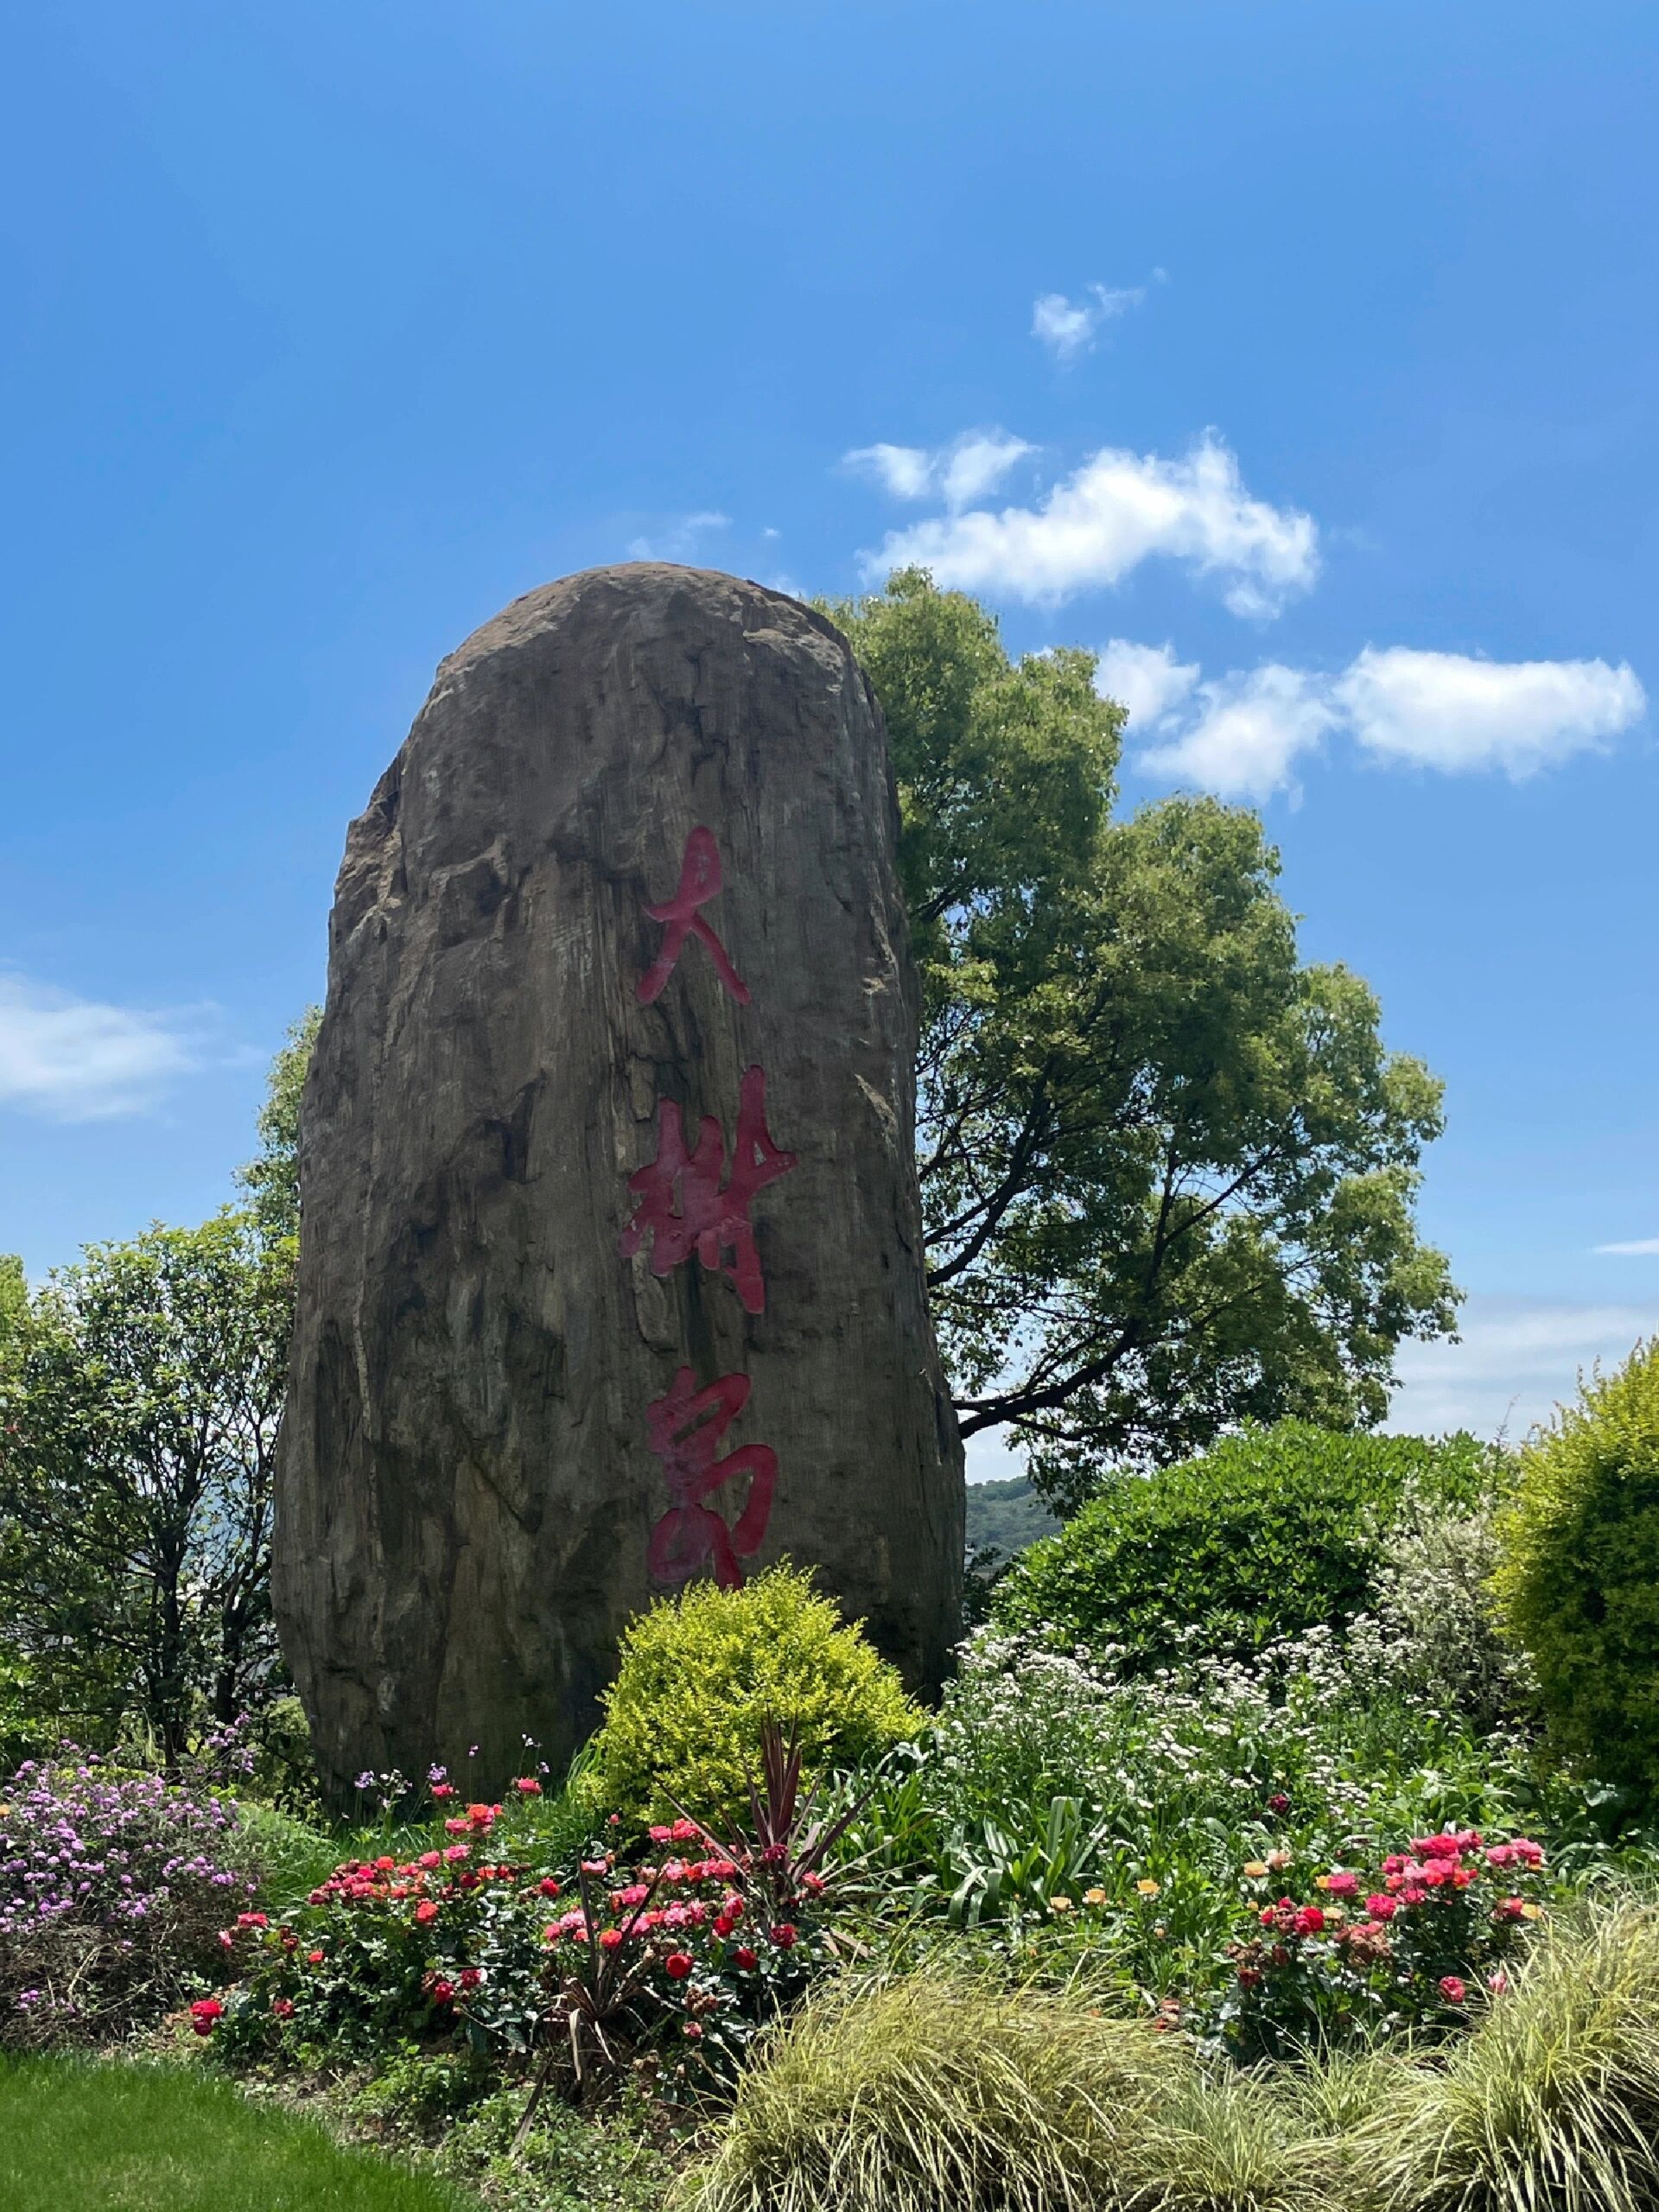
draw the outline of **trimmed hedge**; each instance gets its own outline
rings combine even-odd
[[[1192,1656],[1247,1656],[1273,1640],[1325,1624],[1340,1630],[1372,1603],[1373,1580],[1386,1538],[1414,1501],[1432,1510],[1473,1510],[1491,1486],[1492,1451],[1466,1433],[1440,1439],[1337,1433],[1289,1421],[1225,1439],[1203,1456],[1141,1476],[1120,1476],[1059,1534],[1032,1548],[998,1585],[992,1610],[997,1625],[1042,1634],[1058,1648],[1121,1646],[1124,1672],[1145,1672]]]

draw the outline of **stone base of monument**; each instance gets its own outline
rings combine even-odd
[[[895,868],[897,813],[880,714],[843,638],[799,602],[725,575],[644,563],[583,573],[518,601],[446,660],[406,741],[349,835],[331,921],[328,997],[302,1105],[299,1312],[280,1460],[274,1595],[327,1784],[344,1796],[364,1768],[418,1776],[435,1758],[486,1790],[521,1769],[526,1734],[557,1763],[590,1731],[625,1622],[694,1576],[733,1583],[783,1555],[811,1567],[918,1690],[938,1685],[958,1629],[963,1519],[961,1451],[926,1311],[912,1140],[918,1001]]]

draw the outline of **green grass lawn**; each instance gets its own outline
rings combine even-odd
[[[474,2201],[371,2153],[344,2150],[305,2120],[250,2105],[228,2084],[179,2067],[99,2063],[63,2059],[0,2060],[0,2204],[8,2212],[464,2212]]]

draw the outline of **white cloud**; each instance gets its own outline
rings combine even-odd
[[[1575,1399],[1579,1372],[1588,1374],[1599,1361],[1605,1372],[1623,1362],[1637,1342],[1659,1330],[1659,1298],[1648,1306],[1554,1302],[1540,1299],[1471,1297],[1459,1320],[1460,1342],[1411,1343],[1402,1345],[1396,1363],[1400,1381],[1386,1425],[1397,1431],[1433,1434],[1464,1427],[1482,1436],[1517,1440],[1535,1425],[1551,1419],[1558,1404]]]
[[[1516,779],[1600,746],[1638,720],[1647,703],[1633,671],[1599,660],[1503,664],[1452,653],[1367,647],[1336,677],[1274,664],[1197,684],[1198,670],[1174,663],[1173,650],[1114,639],[1103,658],[1098,684],[1111,696],[1116,679],[1132,683],[1143,667],[1152,685],[1164,665],[1185,677],[1185,715],[1176,715],[1164,704],[1158,742],[1135,755],[1136,766],[1230,797],[1261,800],[1294,784],[1295,764],[1332,732],[1344,732],[1375,761],[1460,773],[1498,770]]]
[[[1639,1256],[1659,1256],[1659,1237],[1653,1237],[1599,1244],[1593,1248],[1595,1254],[1604,1255]]]
[[[1019,461],[1038,448],[1007,432],[993,429],[964,433],[944,447],[933,449],[881,443],[849,452],[842,464],[874,477],[893,498],[917,500],[937,493],[952,513],[995,489]]]
[[[1166,715],[1188,696],[1199,677],[1199,664],[1178,663],[1171,643],[1155,646],[1114,638],[1099,652],[1095,680],[1096,690],[1102,696],[1117,702],[1126,709],[1132,725],[1153,724]]]
[[[995,488],[1019,460],[1037,450],[1032,444],[1001,432],[971,434],[957,441],[942,458],[941,490],[946,504],[954,513]]]
[[[1337,682],[1333,694],[1358,742],[1381,757],[1457,773],[1497,768],[1518,779],[1599,746],[1634,724],[1646,709],[1644,690],[1627,663],[1616,668],[1601,659],[1499,663],[1454,653],[1367,646]]]
[[[995,513],[979,509],[935,518],[889,535],[879,552],[861,557],[872,579],[912,563],[930,568],[940,585],[1052,603],[1085,589],[1114,586],[1146,559],[1161,556],[1227,578],[1226,602],[1236,613],[1258,615],[1274,613],[1287,594],[1309,587],[1318,571],[1317,531],[1312,517],[1252,498],[1242,485],[1236,457],[1217,437],[1207,434],[1179,461],[1110,448],[1094,454],[1036,508],[1011,506]]]
[[[843,456],[843,465],[874,476],[892,497],[905,499],[924,498],[932,486],[932,456],[924,448],[883,442],[850,451]]]
[[[632,560],[677,563],[690,563],[699,550],[700,542],[709,532],[730,527],[730,518],[716,511],[705,511],[689,513],[666,522],[655,537],[636,536],[626,547],[628,556]]]
[[[1276,663],[1198,686],[1196,716],[1173,741],[1141,753],[1138,764],[1151,772],[1166,774],[1228,798],[1261,800],[1294,784],[1293,766],[1301,754],[1316,747],[1338,719],[1319,682],[1300,671]]]
[[[1091,348],[1102,326],[1140,304],[1146,298],[1144,287],[1115,289],[1091,283],[1084,296],[1075,301],[1058,292],[1043,294],[1034,301],[1031,335],[1049,347],[1064,365]]]
[[[0,1107],[11,1106],[56,1121],[80,1122],[141,1112],[155,1103],[171,1080],[198,1065],[190,1032],[198,1016],[129,1009],[80,999],[15,976],[0,975]]]

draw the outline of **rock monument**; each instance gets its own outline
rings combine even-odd
[[[645,563],[585,572],[518,600],[446,660],[404,747],[349,834],[331,921],[327,1003],[303,1100],[299,1307],[278,1471],[275,1603],[327,1783],[344,1796],[359,1770],[448,1764],[463,1787],[499,1791],[533,1736],[556,1764],[590,1730],[624,1625],[655,1596],[708,1574],[729,1586],[783,1554],[810,1566],[918,1689],[938,1684],[958,1624],[963,1515],[960,1447],[925,1303],[912,1128],[918,1004],[895,868],[896,807],[880,714],[842,636],[801,603],[722,574]]]

